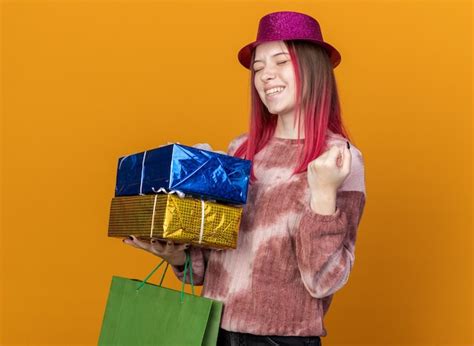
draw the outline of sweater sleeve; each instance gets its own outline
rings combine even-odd
[[[342,287],[347,281],[354,263],[355,245],[357,230],[365,205],[365,185],[363,159],[359,151],[354,148],[351,168],[351,172],[344,183],[339,189],[336,198],[336,212],[331,215],[323,215],[315,213],[310,207],[309,198],[304,204],[301,219],[295,231],[295,248],[298,265],[302,280],[309,293],[316,298],[323,298],[331,295]]]
[[[230,143],[227,150],[227,154],[233,156],[237,150],[246,140],[248,136],[246,133],[244,133],[233,139]]]
[[[191,262],[193,275],[193,281],[194,285],[199,286],[203,284],[207,262],[210,250],[196,247],[191,247],[188,251],[190,255]],[[183,281],[184,271],[184,266],[171,266],[175,274],[179,280]],[[187,274],[185,282],[190,284],[190,278],[189,274]]]
[[[212,250],[198,247],[192,247],[188,250],[190,255],[192,267],[193,275],[193,281],[194,285],[203,285],[207,264],[207,262]],[[246,138],[246,134],[242,134],[231,141],[228,147],[227,152],[228,155],[233,155],[238,148],[244,141]],[[171,266],[176,276],[181,280],[183,280],[184,272],[184,266]],[[190,283],[189,274],[186,278],[186,283]]]

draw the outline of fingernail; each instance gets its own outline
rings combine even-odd
[[[170,241],[167,242],[168,245],[172,245],[172,242]]]
[[[348,141],[346,142],[347,144],[347,148],[350,149],[350,145]]]

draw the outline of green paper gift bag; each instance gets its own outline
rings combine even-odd
[[[147,283],[148,278],[160,267],[163,261],[142,281],[113,276],[104,316],[98,345],[107,345],[216,345],[223,303],[206,298],[194,295],[194,286],[192,282],[192,267],[189,254],[187,253],[181,292],[166,288],[161,286],[168,266],[167,264],[159,285]],[[192,294],[184,293],[184,280],[189,268],[191,278]]]

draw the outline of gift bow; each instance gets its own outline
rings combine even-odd
[[[159,193],[161,192],[167,194],[175,194],[179,196],[177,197],[183,198],[185,197],[185,193],[181,191],[177,190],[170,190],[169,192],[164,188],[162,187],[157,190],[156,191],[154,187],[152,187],[152,191],[158,194]]]

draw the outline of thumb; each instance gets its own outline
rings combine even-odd
[[[191,246],[189,244],[185,243],[183,244],[179,244],[175,246],[175,250],[178,251],[182,251],[187,249]]]
[[[328,153],[327,161],[337,166],[339,160],[341,155],[341,148],[337,146],[332,146]]]

